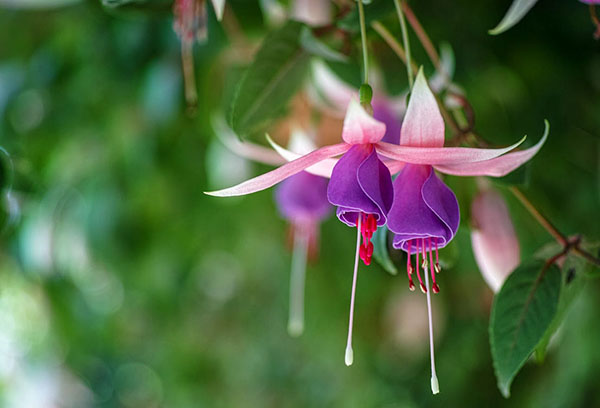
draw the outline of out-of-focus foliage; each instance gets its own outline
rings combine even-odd
[[[597,369],[600,363],[599,284],[592,279],[581,291],[549,348],[543,366],[528,362],[512,385],[510,401],[498,393],[489,349],[488,326],[492,294],[481,278],[470,251],[468,211],[476,191],[474,181],[447,177],[460,202],[463,223],[455,240],[442,254],[441,292],[434,297],[437,366],[441,393],[433,398],[430,393],[425,300],[420,293],[408,291],[405,273],[390,275],[377,265],[360,269],[356,305],[353,367],[347,368],[343,362],[355,232],[332,218],[323,224],[319,260],[307,270],[305,334],[299,339],[288,338],[286,330],[290,254],[286,246],[286,227],[275,211],[271,190],[243,198],[222,200],[204,196],[201,191],[228,186],[264,169],[233,156],[216,141],[210,126],[212,113],[226,111],[242,73],[267,31],[258,1],[232,0],[226,12],[236,16],[238,25],[219,24],[209,11],[208,42],[194,48],[199,103],[195,117],[185,114],[179,42],[173,31],[169,5],[146,10],[142,7],[106,7],[109,2],[88,1],[55,10],[0,9],[0,144],[10,156],[1,154],[3,230],[0,254],[0,405],[11,407],[63,406],[188,407],[304,407],[545,406],[598,406]],[[414,10],[432,38],[452,43],[456,59],[455,81],[462,86],[474,108],[477,131],[494,145],[505,145],[524,134],[541,135],[541,119],[549,118],[553,130],[547,143],[529,167],[527,193],[563,232],[599,238],[600,179],[598,163],[600,151],[600,45],[592,40],[588,11],[575,1],[551,2],[531,10],[527,25],[519,24],[498,38],[486,34],[507,4],[463,0],[413,2]],[[524,254],[532,254],[550,239],[515,199],[506,195]],[[371,47],[388,89],[398,93],[406,88],[404,66],[372,32]],[[350,53],[349,64],[331,64],[341,76],[357,77],[356,55]],[[414,57],[431,74],[425,52],[414,42]],[[393,13],[384,21],[400,39]]]

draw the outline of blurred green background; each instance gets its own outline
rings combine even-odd
[[[599,283],[591,280],[560,331],[543,366],[529,363],[516,378],[509,401],[496,388],[487,331],[492,292],[485,286],[473,259],[469,240],[468,207],[475,181],[446,178],[460,199],[463,223],[453,246],[441,254],[454,263],[438,278],[442,291],[434,297],[437,369],[442,393],[431,396],[425,298],[418,292],[409,292],[405,275],[391,276],[375,264],[359,271],[354,340],[355,362],[350,369],[343,364],[355,233],[332,217],[322,225],[320,260],[308,269],[306,292],[306,331],[300,339],[291,339],[286,333],[290,255],[286,242],[286,223],[277,216],[271,190],[235,200],[206,197],[202,191],[225,186],[268,169],[231,156],[215,141],[210,116],[222,109],[245,64],[209,10],[209,39],[194,49],[200,103],[194,117],[185,113],[179,41],[173,30],[169,2],[158,2],[158,7],[103,8],[99,1],[87,1],[51,10],[0,9],[0,130],[3,224],[0,253],[0,405],[8,407],[449,407],[553,407],[600,406],[597,390],[600,362]],[[455,81],[463,87],[475,110],[477,131],[492,142],[503,146],[528,133],[530,145],[542,134],[544,117],[551,122],[550,138],[531,166],[529,183],[523,189],[564,233],[600,238],[600,42],[594,41],[587,7],[577,1],[541,2],[513,29],[497,37],[487,35],[509,6],[509,1],[416,1],[413,8],[435,43],[450,42],[456,57]],[[526,258],[551,239],[511,196],[506,194]],[[230,1],[247,41],[256,45],[267,31],[256,1]],[[375,33],[370,34],[375,52],[380,51],[396,91],[406,86],[405,67],[391,56]],[[415,59],[433,71],[413,36]],[[386,22],[398,34],[397,22],[391,17]]]

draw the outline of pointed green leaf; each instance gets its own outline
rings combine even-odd
[[[537,2],[539,0],[514,0],[505,16],[497,26],[493,29],[489,30],[489,34],[493,35],[497,35],[502,33],[506,31],[519,22],[527,13]]]
[[[536,260],[520,265],[508,278],[494,300],[489,327],[491,351],[499,389],[505,397],[510,397],[510,384],[518,372],[543,339],[545,334],[551,325],[557,313],[561,286],[561,276],[559,268],[554,264],[547,266],[544,261]]]
[[[259,130],[283,112],[289,101],[303,83],[308,68],[309,56],[300,43],[300,36],[304,25],[298,22],[290,21],[281,28],[270,34],[265,38],[251,65],[240,82],[239,87],[233,101],[229,117],[231,127],[238,135],[243,136]]]
[[[545,358],[547,347],[553,335],[563,322],[570,307],[574,301],[584,288],[587,278],[593,271],[595,266],[582,258],[571,253],[566,258],[562,267],[561,290],[557,313],[554,320],[540,343],[536,349],[536,360],[541,363]],[[600,248],[599,244],[584,245],[586,250],[593,254],[597,253]]]

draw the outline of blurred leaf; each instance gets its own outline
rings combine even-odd
[[[266,125],[268,121],[280,115],[288,102],[302,84],[308,67],[309,55],[300,44],[300,36],[304,25],[297,22],[290,21],[280,29],[268,35],[263,42],[251,65],[240,82],[238,90],[234,98],[230,114],[230,125],[239,136],[243,136],[257,130],[262,126]]]
[[[170,0],[101,0],[102,6],[108,9],[122,11],[138,11],[161,12],[169,12],[170,14],[174,2]]]
[[[560,269],[554,264],[547,266],[543,260],[535,260],[520,265],[508,278],[494,300],[489,326],[491,351],[499,389],[505,397],[510,397],[510,386],[513,379],[535,349],[540,344],[557,313],[561,286]]]
[[[393,275],[397,275],[398,271],[396,267],[392,261],[389,254],[388,243],[388,228],[384,226],[377,229],[373,235],[372,240],[374,247],[373,256],[376,261],[389,273]]]
[[[497,26],[493,29],[488,31],[490,35],[496,35],[500,34],[509,29],[520,21],[527,13],[537,2],[539,0],[514,0],[505,16]]]
[[[300,40],[302,47],[308,52],[316,56],[318,56],[328,60],[340,62],[346,62],[348,59],[348,57],[333,49],[323,42],[314,36],[310,28],[304,26],[302,29]]]
[[[68,6],[81,2],[81,0],[0,0],[0,6],[5,7],[12,8],[33,9],[37,9],[54,8]]]
[[[595,269],[594,265],[586,261],[582,258],[573,254],[569,254],[566,258],[562,267],[561,290],[560,298],[557,313],[551,325],[536,349],[536,361],[543,362],[545,358],[548,344],[553,335],[563,322],[567,312],[574,301],[581,292],[585,285],[586,277]],[[600,244],[586,246],[586,250],[594,254],[600,249]],[[560,248],[558,244],[554,246]]]
[[[367,27],[374,21],[379,20],[385,17],[395,10],[394,2],[387,0],[375,0],[370,4],[363,0],[363,4],[368,7],[365,8],[365,23]],[[348,31],[357,32],[360,30],[358,9],[356,6],[353,11],[347,14],[345,17],[338,21],[338,26],[343,29]]]

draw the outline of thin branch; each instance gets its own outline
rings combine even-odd
[[[406,64],[409,87],[412,91],[413,83],[413,72],[411,62],[411,55],[409,39],[403,12],[399,0],[394,0],[395,5],[398,17],[400,23],[403,41],[406,59]]]

